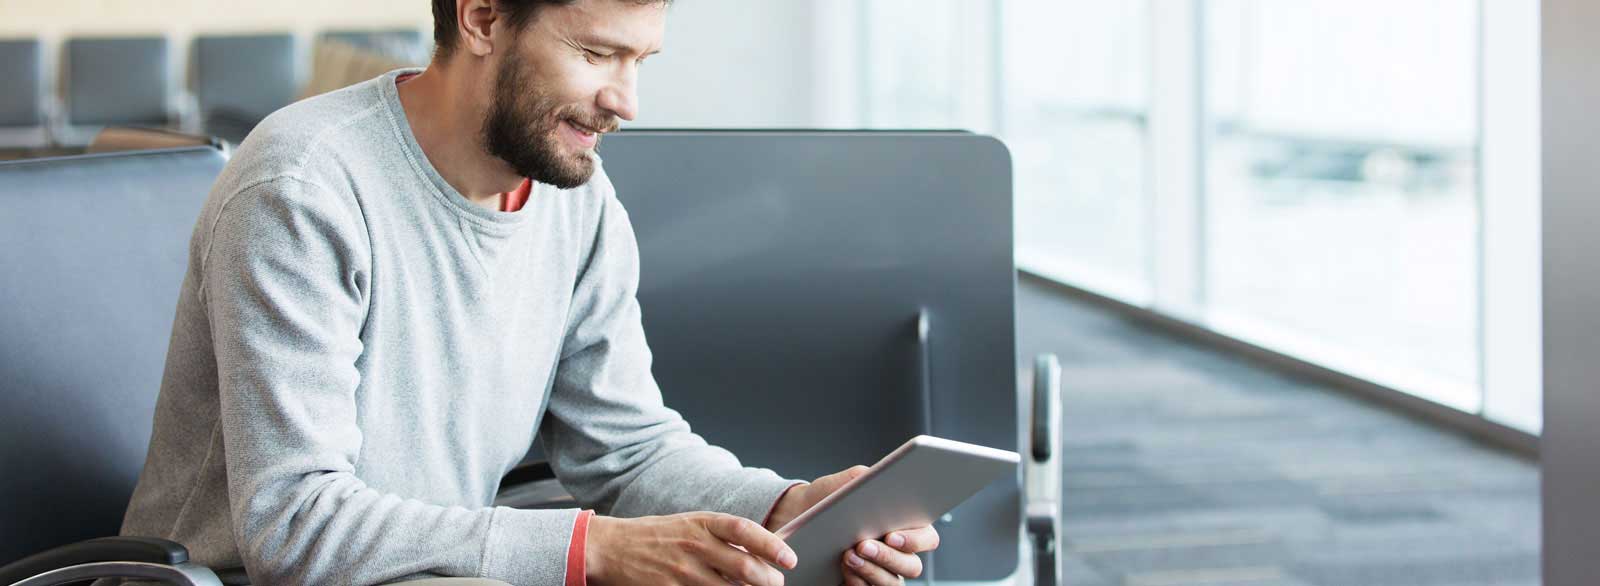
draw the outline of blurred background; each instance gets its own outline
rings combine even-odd
[[[1539,515],[1535,444],[1541,431],[1539,2],[1522,0],[679,0],[671,7],[665,50],[642,68],[639,119],[626,127],[960,129],[999,136],[1013,154],[1021,357],[1048,350],[1062,355],[1068,414],[1064,514],[1070,577],[1080,584],[1538,584]],[[0,144],[7,159],[82,149],[98,127],[152,125],[239,140],[260,117],[298,98],[366,79],[394,66],[426,62],[432,18],[426,0],[250,1],[136,0],[0,0]]]

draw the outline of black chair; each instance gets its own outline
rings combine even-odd
[[[206,133],[238,143],[266,116],[292,102],[298,87],[297,57],[294,38],[288,34],[244,36],[200,36],[193,43],[191,78],[202,126]]]

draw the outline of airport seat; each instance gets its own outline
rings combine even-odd
[[[0,40],[0,78],[6,81],[0,85],[0,148],[33,148],[45,146],[48,142],[46,127],[48,111],[44,80],[45,76],[42,45],[38,39]]]
[[[738,455],[745,464],[771,468],[790,478],[810,478],[876,460],[919,433],[1023,452],[1028,466],[1015,482],[998,482],[969,500],[938,525],[943,544],[929,566],[938,583],[1054,583],[1056,514],[1059,493],[1056,420],[1059,373],[1052,357],[1038,357],[1030,380],[1019,380],[1015,341],[1011,170],[1008,150],[993,138],[958,132],[626,131],[604,138],[600,151],[638,238],[642,265],[638,296],[654,359],[652,369],[668,405],[680,411],[698,434]],[[1025,512],[1030,542],[1019,540]]]
[[[187,245],[206,194],[225,161],[221,151],[205,147],[0,162],[0,292],[0,422],[7,430],[0,454],[8,469],[0,484],[0,566],[60,546],[64,548],[0,570],[0,584],[10,584],[45,570],[80,580],[108,574],[163,577],[191,584],[216,583],[208,570],[187,565],[187,552],[171,542],[123,538],[86,542],[82,540],[115,536],[144,459],[179,287],[187,265]]]
[[[165,37],[138,37],[134,38],[75,38],[66,40],[62,65],[66,114],[62,131],[64,141],[83,144],[100,127],[111,125],[164,127],[171,124],[177,119],[169,63],[169,44]]]
[[[938,524],[944,541],[924,574],[942,584],[1055,584],[1055,502],[1059,489],[1053,360],[1038,358],[1033,382],[1020,375],[1015,343],[1009,157],[998,140],[964,133],[627,132],[605,138],[606,167],[632,217],[641,250],[640,302],[664,398],[710,441],[729,448],[748,464],[772,468],[790,478],[809,478],[873,460],[920,432],[1023,452],[1029,461],[1016,479],[991,485]],[[72,580],[122,573],[200,584],[242,583],[243,571],[194,567],[181,544],[141,538],[80,541],[116,533],[144,457],[171,321],[195,218],[223,159],[215,149],[191,148],[0,163],[0,323],[0,420],[20,441],[0,445],[0,461],[16,462],[31,473],[0,477],[0,526],[18,529],[1,534],[0,585],[50,571]],[[503,479],[502,500],[561,502],[559,483],[534,448],[530,460]]]
[[[199,111],[201,126],[205,133],[223,138],[234,143],[239,143],[258,122],[294,100],[298,86],[297,56],[294,38],[288,34],[241,36],[202,36],[193,41],[191,83]]]

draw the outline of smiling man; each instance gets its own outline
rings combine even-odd
[[[459,584],[779,584],[795,554],[770,532],[862,472],[860,466],[804,484],[741,465],[731,453],[705,443],[663,400],[653,379],[637,301],[638,252],[631,226],[594,152],[603,134],[635,116],[638,67],[661,46],[667,8],[661,0],[434,0],[437,54],[426,70],[404,70],[292,105],[268,118],[242,143],[214,187],[194,231],[147,462],[124,522],[123,534],[166,537],[188,545],[195,560],[214,567],[243,566],[256,584],[378,584],[430,579]],[[938,546],[934,529],[922,526],[861,543],[838,559],[851,584],[895,584],[922,571],[916,554]],[[519,461],[538,433],[557,475],[584,510],[520,510],[491,506],[501,477]]]

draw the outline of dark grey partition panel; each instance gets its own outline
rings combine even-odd
[[[5,80],[0,85],[0,127],[35,127],[44,123],[43,66],[41,44],[37,39],[0,40],[0,80]]]
[[[70,39],[66,42],[65,57],[66,98],[69,125],[164,125],[169,123],[171,82],[168,63],[168,40],[163,37],[143,37],[139,38],[104,38]]]
[[[209,147],[0,162],[0,430],[0,461],[5,464],[0,490],[0,565],[57,545],[116,534],[145,455],[180,283],[188,260],[188,243],[203,200],[224,163],[221,153]]]
[[[1007,150],[994,138],[959,133],[748,132],[629,131],[603,139],[604,165],[631,217],[642,254],[640,297],[645,328],[655,357],[654,370],[668,405],[678,409],[707,440],[729,448],[750,465],[770,467],[789,477],[809,478],[860,463],[869,464],[915,434],[926,433],[1016,451],[1017,447],[1011,168]],[[944,543],[934,562],[938,580],[995,580],[1012,574],[1018,562],[1019,492],[1016,480],[999,481],[954,512],[952,522],[940,525]],[[927,345],[919,344],[919,315],[927,314]]]
[[[294,38],[288,34],[245,36],[206,36],[197,38],[194,43],[192,78],[195,94],[207,132],[237,142],[257,123],[269,114],[293,101],[298,87]]]

